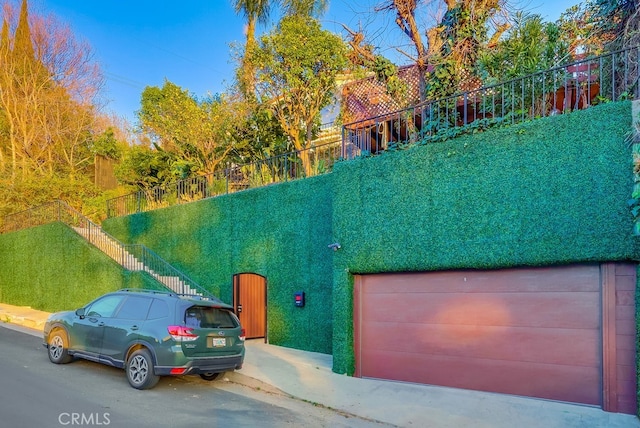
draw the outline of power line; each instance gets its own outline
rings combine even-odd
[[[106,78],[115,82],[123,84],[127,86],[133,87],[133,88],[142,90],[146,86],[145,84],[129,78],[113,73],[105,72],[104,74]]]

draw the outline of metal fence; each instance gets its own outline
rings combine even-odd
[[[107,201],[107,217],[117,217],[212,197],[275,183],[284,182],[326,173],[331,171],[335,162],[339,159],[341,149],[340,142],[333,142],[268,158],[258,161],[241,165],[233,165],[220,172],[195,177],[114,198]]]
[[[62,217],[62,207],[58,201],[55,201],[22,211],[18,212],[2,217],[2,221],[0,223],[0,232],[5,233],[20,230],[28,227],[32,227],[46,224],[57,221]]]
[[[442,99],[426,102],[395,112],[343,125],[342,150],[341,154],[344,159],[373,154],[387,149],[393,145],[414,143],[452,128],[465,126],[479,120],[514,123],[531,119],[570,112],[604,102],[639,98],[638,75],[639,46],[609,53],[601,56],[581,59],[572,63],[501,83],[458,94]]]
[[[211,197],[275,183],[283,182],[330,172],[336,161],[374,154],[388,149],[394,145],[415,143],[453,128],[460,128],[479,121],[506,123],[515,123],[540,117],[566,113],[604,102],[640,98],[638,61],[640,47],[634,47],[595,57],[585,58],[572,63],[501,83],[427,102],[402,110],[348,124],[342,126],[341,143],[330,143],[269,158],[248,164],[231,166],[223,171],[187,179],[107,200],[107,217],[116,217]],[[327,132],[336,126],[325,124],[322,129]]]

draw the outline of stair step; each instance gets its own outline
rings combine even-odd
[[[37,225],[55,222],[63,222],[80,236],[126,269],[132,271],[146,271],[163,285],[174,292],[197,295],[210,298],[215,298],[205,292],[196,291],[201,288],[195,283],[190,284],[179,276],[171,275],[162,275],[153,271],[140,260],[127,250],[128,247],[112,237],[86,217],[62,201],[57,201],[37,207],[46,210],[42,212],[32,210],[28,213],[35,212],[39,215],[33,218],[29,217],[29,225]],[[154,259],[150,253],[151,262],[160,266],[165,266],[165,270],[170,272],[175,271],[168,263],[160,258]],[[22,223],[16,225],[10,230],[18,230],[25,227],[31,227]],[[132,246],[128,248],[141,247],[139,246]]]
[[[112,238],[99,227],[94,225],[93,227],[69,226],[81,236],[105,254],[117,262],[126,269],[132,271],[144,271],[148,273],[168,289],[178,293],[197,295],[204,297],[202,293],[193,288],[179,277],[172,275],[163,275],[156,272],[126,250],[126,248]]]

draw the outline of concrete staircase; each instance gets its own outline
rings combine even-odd
[[[146,272],[165,288],[176,293],[199,296],[210,300],[221,301],[144,245],[137,244],[131,245],[124,244],[104,231],[100,227],[85,216],[61,200],[57,200],[27,210],[5,216],[0,223],[0,233],[5,233],[55,222],[60,222],[68,226],[94,246],[128,270]]]
[[[124,245],[106,233],[98,226],[92,223],[89,223],[81,227],[72,225],[72,229],[105,254],[114,260],[126,269],[132,271],[143,271],[149,274],[168,289],[177,293],[183,294],[196,295],[204,298],[203,293],[190,286],[181,274],[165,262],[158,263],[159,257],[143,246],[135,245]],[[163,264],[161,271],[157,268],[153,269],[145,264],[145,260],[151,261],[155,267]],[[132,253],[132,251],[136,252],[137,256]]]
[[[145,265],[132,254],[127,251],[121,244],[102,231],[102,229],[98,227],[72,227],[72,229],[104,253],[128,270],[135,271],[145,270]]]

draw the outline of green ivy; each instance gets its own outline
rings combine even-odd
[[[23,306],[30,306],[36,309],[50,312],[76,309],[102,294],[122,288],[149,288],[155,282],[139,273],[126,272],[114,261],[77,235],[73,230],[60,223],[53,223],[0,236],[0,301],[11,304]]]

